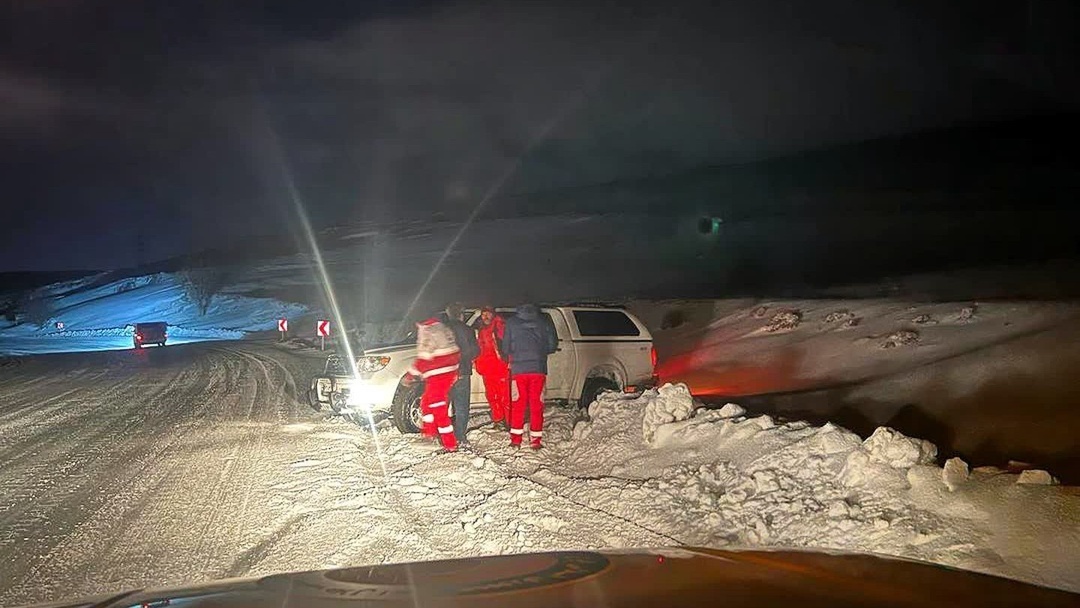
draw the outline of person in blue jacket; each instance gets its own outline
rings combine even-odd
[[[526,407],[529,411],[530,440],[532,449],[539,449],[542,443],[544,410],[543,393],[548,370],[547,357],[558,349],[558,337],[550,317],[533,304],[523,304],[518,307],[514,316],[507,319],[503,341],[503,347],[509,363],[511,380],[510,443],[511,447],[519,447],[523,439]]]

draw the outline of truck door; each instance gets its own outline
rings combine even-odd
[[[561,400],[568,399],[572,386],[577,364],[575,346],[571,339],[570,330],[566,320],[560,311],[556,309],[544,309],[543,311],[549,318],[555,327],[558,338],[558,351],[548,357],[548,374],[545,387],[545,400]]]

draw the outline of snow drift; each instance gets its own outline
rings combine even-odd
[[[549,433],[555,443],[543,461],[563,478],[558,487],[589,504],[600,499],[617,514],[687,544],[718,546],[733,544],[834,549],[902,556],[1080,590],[1080,579],[1071,564],[1080,563],[1080,498],[1056,486],[1017,486],[1018,476],[991,469],[969,471],[961,460],[943,468],[935,464],[936,446],[882,426],[866,439],[832,423],[817,427],[801,421],[778,421],[766,416],[748,417],[741,407],[731,403],[718,411],[700,408],[685,385],[669,384],[634,398],[608,392],[589,407],[589,420],[577,422],[572,431]],[[1057,516],[1040,516],[1049,509]]]

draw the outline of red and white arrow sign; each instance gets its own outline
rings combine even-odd
[[[288,323],[287,319],[283,318],[278,320],[278,331],[283,333],[288,331]]]
[[[318,320],[317,323],[317,335],[321,337],[326,337],[330,336],[330,320]]]

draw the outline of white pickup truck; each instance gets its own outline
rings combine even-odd
[[[545,401],[579,404],[586,408],[601,392],[608,390],[637,391],[655,384],[656,354],[650,333],[641,321],[623,309],[580,306],[542,307],[554,325],[559,341],[558,351],[548,357],[549,371],[545,391]],[[415,343],[412,336],[398,344],[365,350],[353,369],[346,369],[332,356],[323,375],[313,379],[308,395],[311,406],[318,408],[326,402],[337,412],[359,423],[365,423],[371,413],[386,410],[401,433],[419,432],[420,418],[419,400],[422,388],[419,384],[410,387],[402,384],[402,378],[416,357]],[[474,372],[471,381],[471,403],[473,408],[485,408],[487,403],[482,378]],[[466,310],[467,323],[475,328],[479,315],[479,310]],[[504,316],[512,314],[511,309],[499,309],[497,313]]]

